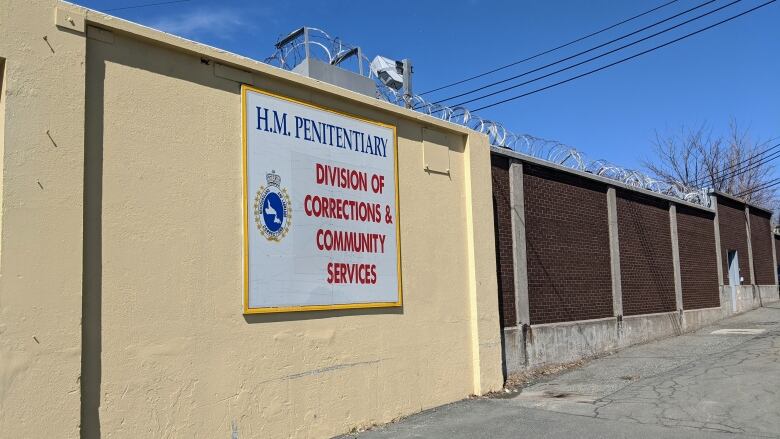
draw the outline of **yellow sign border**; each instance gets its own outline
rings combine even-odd
[[[241,90],[242,137],[242,175],[243,247],[244,292],[243,299],[243,314],[261,314],[348,309],[380,308],[399,307],[403,306],[403,298],[401,254],[400,215],[398,166],[398,139],[396,126],[364,118],[356,115],[338,111],[320,106],[315,104],[284,96],[242,83]],[[394,140],[394,164],[396,217],[395,215],[396,230],[398,291],[397,302],[370,302],[335,304],[253,308],[249,308],[249,242],[247,156],[247,122],[246,99],[249,91],[262,94],[357,120],[379,126],[392,129]]]

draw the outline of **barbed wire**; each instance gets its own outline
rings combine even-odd
[[[628,186],[674,197],[695,204],[710,207],[710,200],[707,189],[690,187],[680,182],[670,183],[655,179],[640,171],[622,167],[602,159],[591,159],[575,148],[560,142],[531,135],[515,133],[507,129],[503,123],[481,117],[463,106],[450,106],[429,102],[420,95],[413,95],[411,106],[418,111],[439,119],[467,127],[473,130],[487,135],[491,145],[572,169],[599,176],[622,183]],[[324,31],[316,28],[308,28],[308,37],[310,56],[330,64],[341,55],[356,47],[332,37]],[[305,41],[300,36],[277,48],[272,56],[266,58],[265,62],[290,71],[305,58]],[[378,98],[399,106],[406,105],[403,92],[384,85],[368,67],[362,75],[374,80]],[[364,54],[358,62],[370,64],[369,60]]]

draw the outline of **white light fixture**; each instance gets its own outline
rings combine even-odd
[[[370,67],[373,73],[387,86],[395,90],[399,90],[404,86],[403,75],[403,62],[393,60],[380,56],[376,56],[371,63]]]

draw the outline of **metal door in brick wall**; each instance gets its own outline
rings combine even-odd
[[[741,279],[739,271],[739,265],[738,254],[736,250],[728,250],[728,262],[729,284],[731,289],[731,293],[732,311],[736,312],[736,296],[737,286],[741,284]]]

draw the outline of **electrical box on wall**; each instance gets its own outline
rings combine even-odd
[[[450,170],[449,151],[449,134],[427,128],[423,128],[423,167],[425,171],[430,172],[449,174]]]

